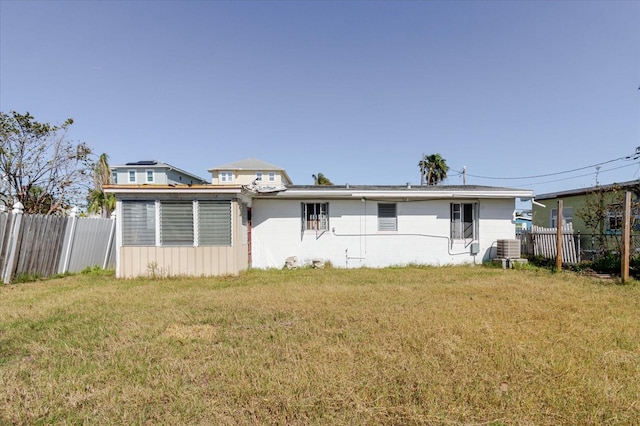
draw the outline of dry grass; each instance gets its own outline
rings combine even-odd
[[[0,288],[0,423],[17,424],[83,423],[102,424],[519,424],[636,424],[640,422],[640,286],[618,286],[568,274],[461,267],[421,268],[416,269],[253,271],[236,278],[139,280],[119,281],[111,277],[88,275]]]

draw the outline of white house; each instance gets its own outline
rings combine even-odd
[[[447,264],[480,263],[494,257],[498,239],[515,239],[515,202],[517,198],[532,198],[530,190],[474,186],[293,186],[284,170],[276,167],[273,185],[260,185],[255,182],[256,169],[244,164],[242,173],[233,172],[233,182],[222,182],[214,177],[214,185],[114,185],[104,189],[117,197],[116,276],[132,277],[150,274],[205,276],[235,274],[248,268],[281,268],[289,258],[295,257],[300,265],[315,261],[330,261],[335,267],[380,267],[411,264]],[[249,160],[261,170],[268,171],[265,165]],[[220,169],[233,170],[228,164]]]
[[[516,198],[531,197],[531,191],[514,189],[472,186],[294,186],[285,190],[270,194],[254,194],[252,202],[252,266],[256,268],[282,267],[287,258],[294,256],[304,265],[315,259],[329,262],[338,267],[380,267],[411,264],[432,264],[436,265],[470,263],[480,263],[494,257],[497,239],[515,239],[514,211]]]

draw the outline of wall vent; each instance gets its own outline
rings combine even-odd
[[[521,245],[520,240],[516,239],[502,239],[497,241],[497,258],[506,259],[519,259],[521,255]]]

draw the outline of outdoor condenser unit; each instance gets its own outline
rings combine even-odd
[[[502,239],[497,241],[497,258],[506,259],[519,259],[521,254],[521,244],[519,240],[515,239]]]

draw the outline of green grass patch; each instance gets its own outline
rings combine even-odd
[[[115,280],[111,274],[94,271],[59,279],[0,287],[0,424],[94,423],[103,424],[634,424],[640,417],[640,286],[618,286],[570,273],[553,274],[541,269],[504,270],[490,268],[449,266],[346,270],[341,268],[249,271],[237,277]]]

